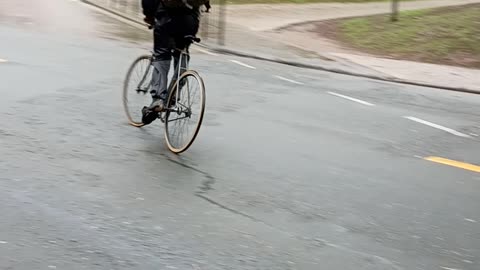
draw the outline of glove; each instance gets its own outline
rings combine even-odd
[[[147,16],[144,18],[144,22],[148,24],[149,26],[149,28],[153,27],[155,23],[155,18],[153,17]]]

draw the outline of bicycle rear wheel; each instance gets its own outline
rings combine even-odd
[[[165,136],[168,148],[173,152],[178,154],[187,150],[192,144],[198,134],[203,118],[205,107],[205,100],[206,98],[204,82],[197,72],[191,70],[184,72],[169,93],[167,105],[167,110],[165,114]]]
[[[123,103],[125,112],[130,125],[137,127],[143,127],[141,109],[152,100],[151,99],[149,92],[153,67],[151,66],[152,56],[150,55],[144,55],[139,57],[133,62],[128,71],[124,82],[123,91]]]

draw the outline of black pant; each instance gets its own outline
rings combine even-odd
[[[167,91],[168,75],[173,54],[175,69],[173,79],[171,82],[172,87],[180,71],[177,69],[181,52],[177,50],[188,49],[189,43],[184,37],[190,35],[195,36],[199,27],[199,18],[194,11],[190,10],[178,9],[180,10],[171,10],[157,13],[154,31],[154,59],[153,63],[154,69],[152,76],[151,87],[151,93],[154,99],[159,98],[165,100],[167,96]],[[183,70],[188,64],[189,57],[185,57],[182,61],[181,65]]]
[[[182,50],[189,46],[184,38],[185,36],[190,35],[196,36],[199,26],[199,19],[195,12],[179,10],[177,11],[166,11],[159,14],[157,12],[157,18],[154,30],[154,46],[155,58],[159,60],[171,60],[172,54],[172,50],[176,48]]]

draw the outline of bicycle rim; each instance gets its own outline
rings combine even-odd
[[[151,55],[144,55],[139,57],[133,62],[128,71],[124,82],[123,93],[123,102],[124,108],[129,124],[136,127],[141,127],[144,125],[141,120],[142,116],[141,109],[149,102],[151,98],[149,94],[151,78],[151,75],[153,70],[151,66]]]
[[[205,87],[202,78],[194,71],[186,71],[176,83],[169,95],[167,105],[168,110],[165,116],[165,136],[168,148],[175,153],[181,153],[187,150],[192,144],[198,134],[203,118],[205,107]]]

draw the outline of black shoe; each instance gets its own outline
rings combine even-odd
[[[143,107],[142,112],[142,122],[145,126],[151,123],[157,119],[160,112],[164,110],[164,101],[161,99],[154,99],[151,104],[151,105],[147,107],[148,106]]]

